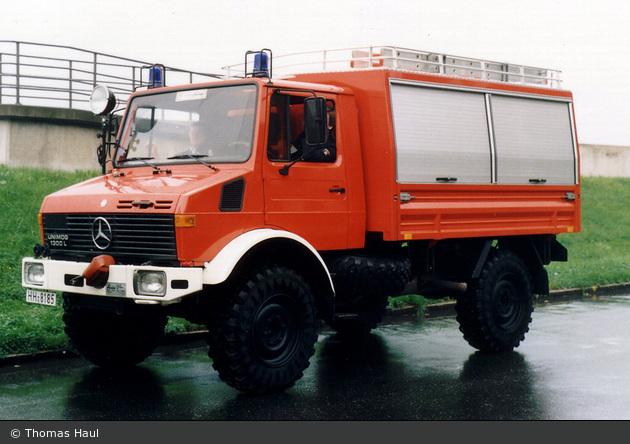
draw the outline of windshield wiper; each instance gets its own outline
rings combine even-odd
[[[207,156],[208,155],[196,154],[182,154],[180,155],[173,156],[168,158],[168,160],[175,159],[188,159],[186,158],[192,159],[202,164],[215,171],[217,171],[217,168],[206,162],[200,159]]]
[[[170,175],[173,172],[169,169],[164,170],[149,162],[147,161],[155,158],[153,157],[130,157],[132,158],[127,158],[121,159],[116,162],[120,163],[124,163],[132,161],[139,161],[151,167],[155,170],[153,173],[156,174],[163,171]]]

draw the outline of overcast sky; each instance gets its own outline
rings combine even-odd
[[[375,45],[388,45],[551,68],[562,71],[563,87],[574,92],[578,137],[581,143],[630,145],[630,88],[627,77],[630,72],[630,2],[623,0],[388,0],[369,1],[349,0],[152,0],[14,0],[3,2],[0,17],[0,39],[63,45],[195,71],[218,73],[224,65],[242,62],[246,50],[272,48],[274,55],[305,51]]]

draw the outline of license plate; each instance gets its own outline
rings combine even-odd
[[[54,293],[42,291],[37,290],[27,289],[26,294],[26,301],[30,303],[52,306],[56,306],[56,299],[57,295]]]

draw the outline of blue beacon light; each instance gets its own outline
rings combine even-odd
[[[152,66],[149,71],[149,84],[151,88],[156,88],[161,87],[163,86],[162,71],[159,66]]]
[[[253,76],[258,77],[269,77],[268,62],[268,57],[266,53],[263,52],[255,54],[254,61]]]

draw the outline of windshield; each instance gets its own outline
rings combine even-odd
[[[238,163],[246,161],[250,156],[253,142],[256,94],[256,85],[245,85],[189,89],[136,97],[130,102],[127,119],[122,134],[120,145],[115,158],[116,167],[150,164],[203,163]]]

